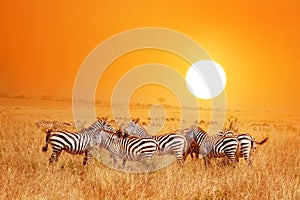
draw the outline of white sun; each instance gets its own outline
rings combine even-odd
[[[201,60],[192,64],[192,65],[188,70],[186,74],[186,84],[189,90],[192,94],[198,98],[205,99],[211,99],[219,95],[225,89],[226,81],[226,74],[224,70],[221,65],[220,66],[217,62],[210,60]]]

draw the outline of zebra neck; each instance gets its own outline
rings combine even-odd
[[[100,122],[97,122],[93,124],[85,131],[87,132],[91,135],[93,135],[94,136],[98,130],[103,128],[103,125],[101,124],[98,123]]]
[[[94,136],[95,134],[95,130],[88,128],[89,129],[84,129],[79,131],[78,134],[83,135],[90,135]]]
[[[192,138],[186,138],[187,144],[188,146],[192,145],[190,144],[195,140]]]
[[[111,146],[115,138],[116,139],[117,137],[109,133],[104,132],[102,133],[103,139],[103,143],[104,143],[103,145],[107,148]]]
[[[147,138],[152,138],[152,136],[148,134],[146,130],[144,128],[140,128],[138,131],[140,137]]]
[[[207,141],[209,139],[209,135],[208,137],[207,133],[201,132],[197,134],[194,138],[200,146],[203,142],[203,141]]]

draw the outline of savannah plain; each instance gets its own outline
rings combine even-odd
[[[300,115],[286,115],[270,112],[253,113],[242,111],[227,111],[227,117],[237,117],[239,122],[238,127],[240,132],[247,132],[253,135],[259,141],[266,137],[270,139],[264,144],[258,146],[252,158],[253,166],[249,168],[242,158],[236,168],[221,165],[222,159],[215,160],[210,168],[205,169],[202,158],[192,159],[188,157],[182,169],[176,162],[162,169],[147,173],[127,173],[115,170],[103,164],[94,157],[87,167],[82,165],[83,156],[63,153],[58,162],[51,165],[47,164],[51,151],[44,153],[41,149],[45,142],[45,133],[37,129],[35,122],[39,120],[56,120],[68,122],[72,120],[72,102],[6,98],[0,98],[0,199],[290,199],[300,199],[300,134],[299,129]],[[179,123],[181,109],[169,107],[167,111],[167,118],[163,132],[174,131],[175,124]],[[136,105],[132,110],[131,117],[139,117],[142,122],[149,123],[148,108]],[[109,105],[96,104],[97,115],[103,117],[107,116],[112,119]],[[210,110],[201,110],[201,120],[206,121],[203,125],[204,130],[209,126]],[[155,119],[160,123],[165,119]]]

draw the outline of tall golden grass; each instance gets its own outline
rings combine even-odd
[[[45,141],[45,135],[37,130],[34,123],[40,119],[70,120],[72,118],[70,104],[54,102],[36,102],[1,99],[0,123],[0,199],[7,199],[300,199],[300,134],[298,130],[289,128],[282,130],[278,130],[275,125],[284,121],[299,122],[297,116],[282,116],[269,114],[257,115],[246,113],[230,113],[239,116],[239,120],[244,122],[242,129],[251,131],[256,129],[251,128],[253,120],[258,123],[268,121],[269,127],[264,133],[258,132],[253,132],[258,141],[268,134],[270,138],[266,144],[259,146],[252,159],[254,164],[252,168],[248,167],[243,159],[236,168],[219,166],[222,161],[216,160],[211,168],[205,169],[202,160],[192,160],[189,156],[181,169],[178,164],[174,163],[163,169],[148,173],[132,174],[114,170],[104,165],[94,158],[88,166],[82,166],[83,156],[76,156],[65,153],[60,157],[58,163],[49,166],[48,161],[51,151],[45,153],[40,150]]]

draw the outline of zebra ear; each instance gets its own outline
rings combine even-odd
[[[144,126],[147,126],[147,123],[146,122],[142,122],[143,127]]]
[[[137,118],[135,122],[138,123],[139,122],[139,118]]]

